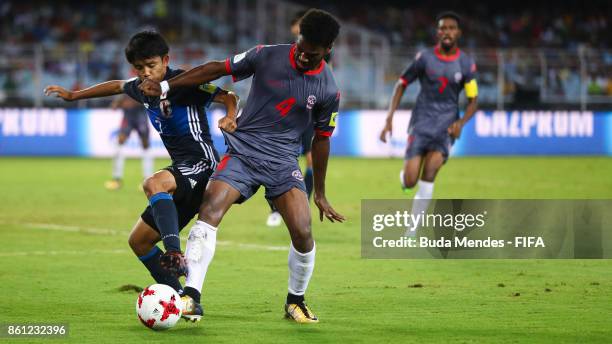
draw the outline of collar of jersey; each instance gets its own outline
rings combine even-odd
[[[326,60],[322,60],[319,66],[315,69],[304,72],[300,72],[297,68],[295,57],[296,44],[294,42],[291,47],[289,54],[289,59],[292,67],[297,71],[306,75],[314,75],[318,74],[324,69],[325,61]]]
[[[442,55],[440,51],[440,46],[438,45],[437,44],[434,48],[434,52],[437,57],[441,60],[446,62],[450,62],[454,61],[459,58],[460,54],[460,50],[457,46],[456,51],[456,53],[452,55]]]

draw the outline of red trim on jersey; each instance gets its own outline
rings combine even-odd
[[[291,47],[289,54],[289,59],[292,67],[297,71],[299,71],[296,64],[295,57],[296,44],[294,43]],[[325,64],[325,60],[322,60],[320,64],[317,68],[303,72],[303,74],[308,75],[315,75],[320,73],[324,68]]]
[[[330,137],[332,134],[331,130],[330,132],[317,129],[315,129],[316,136],[317,135],[319,136]]]
[[[434,49],[434,54],[441,60],[446,62],[450,62],[454,61],[458,59],[460,55],[460,49],[457,47],[454,55],[442,55],[440,52],[440,47],[438,44]]]
[[[232,74],[230,60],[230,58],[226,58],[225,63],[225,68],[227,73],[232,76],[232,81],[235,82],[237,81],[236,77],[233,75]]]
[[[408,86],[409,83],[408,80],[406,80],[402,75],[399,79],[399,80],[404,86]]]

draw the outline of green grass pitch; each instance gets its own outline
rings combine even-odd
[[[137,187],[140,169],[139,160],[128,161],[124,189],[112,193],[102,187],[111,170],[109,160],[4,158],[0,160],[0,245],[0,323],[69,323],[69,336],[61,339],[0,338],[0,342],[141,343],[362,343],[541,343],[599,343],[612,341],[612,273],[612,260],[366,260],[360,258],[360,199],[411,197],[399,191],[398,174],[402,161],[331,158],[327,182],[328,197],[335,208],[349,218],[345,224],[312,221],[318,251],[315,272],[306,297],[322,323],[302,326],[282,320],[287,281],[287,249],[289,238],[285,228],[266,228],[267,207],[261,191],[245,204],[232,208],[220,226],[216,255],[208,273],[203,295],[206,317],[197,325],[181,322],[171,331],[158,333],[142,327],[135,314],[136,293],[117,291],[122,284],[149,285],[153,280],[129,249],[126,237],[147,201]],[[452,158],[439,174],[434,195],[438,198],[612,198],[612,158],[498,158]],[[157,160],[158,168],[168,162]]]

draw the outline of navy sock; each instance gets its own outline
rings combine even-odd
[[[164,284],[168,285],[173,288],[178,292],[182,291],[182,287],[177,277],[170,274],[166,269],[162,268],[160,264],[159,259],[163,253],[161,249],[157,246],[154,246],[150,252],[143,256],[138,257],[143,264],[149,271],[154,279],[157,283]]]
[[[278,211],[275,207],[272,201],[266,198],[266,202],[267,201],[270,208],[271,212],[276,212]]]
[[[184,295],[190,296],[196,303],[200,303],[201,295],[199,291],[189,286],[184,289],[183,294]]]
[[[312,194],[313,188],[313,172],[312,168],[307,168],[305,172],[305,175],[304,179],[306,187],[308,198],[310,200]]]
[[[180,251],[180,244],[178,224],[178,216],[176,208],[171,195],[165,192],[160,192],[150,197],[150,204],[152,208],[152,213],[166,251]]]

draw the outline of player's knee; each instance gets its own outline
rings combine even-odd
[[[155,177],[155,175],[152,176],[147,178],[146,178],[144,182],[143,183],[143,190],[148,198],[149,198],[153,195],[160,192],[165,192],[165,191],[159,182]]]
[[[222,219],[224,214],[223,210],[219,206],[215,206],[214,202],[204,202],[200,209],[200,219],[209,224],[213,226],[218,226]]]
[[[410,189],[416,186],[417,182],[418,181],[416,177],[406,174],[404,177],[403,184],[404,182],[404,187]]]
[[[143,240],[133,233],[131,233],[128,239],[128,243],[130,247],[135,254],[139,256],[143,255]]]
[[[293,245],[295,249],[299,252],[305,253],[311,251],[314,244],[314,242],[311,231],[310,222],[304,222],[293,231],[292,240]]]
[[[143,139],[142,141],[142,145],[143,149],[148,149],[150,147],[150,143],[148,139]]]

